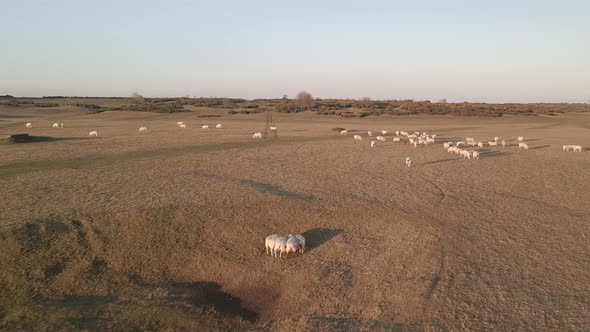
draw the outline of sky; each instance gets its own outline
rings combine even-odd
[[[590,1],[524,1],[520,0],[420,1],[320,1],[257,1],[174,1],[0,0],[0,95],[31,96],[63,95],[72,96],[129,96],[135,92],[148,97],[183,96],[208,97],[271,98],[294,97],[297,92],[305,90],[320,98],[350,98],[436,100],[483,102],[590,102]]]

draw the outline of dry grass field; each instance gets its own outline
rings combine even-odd
[[[275,330],[590,330],[590,113],[569,112],[553,116],[456,117],[452,116],[388,116],[356,118],[321,116],[310,112],[273,114],[279,137],[253,141],[252,133],[263,130],[265,114],[222,114],[215,118],[202,118],[207,110],[180,113],[112,112],[93,113],[85,108],[14,108],[0,107],[0,134],[27,133],[45,138],[39,142],[0,144],[0,330]],[[308,251],[288,258],[274,258],[264,254],[264,238],[271,233],[302,233],[307,239]],[[461,140],[468,135],[485,142],[497,135],[511,146],[495,148],[485,147],[479,160],[464,160],[443,150],[441,142]],[[426,131],[438,134],[437,144],[418,148],[391,142],[391,130]],[[388,140],[370,149],[366,130],[389,129]],[[583,153],[562,152],[562,144],[579,144],[585,147]],[[517,150],[516,136],[524,136],[531,150]],[[201,125],[223,123],[223,129],[200,130]],[[341,136],[335,127],[348,128],[349,136]],[[362,142],[352,141],[356,130],[363,134]],[[415,161],[408,169],[403,160],[410,155]],[[64,129],[51,129],[53,122],[64,122]],[[98,138],[88,138],[90,129],[99,131]],[[176,121],[186,122],[188,129],[178,129]],[[147,126],[148,133],[139,134],[139,126]]]

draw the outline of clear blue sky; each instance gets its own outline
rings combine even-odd
[[[23,96],[64,95],[124,96],[137,92],[146,96],[219,96],[251,98],[294,96],[298,91],[307,90],[317,97],[437,100],[443,98],[453,101],[524,102],[547,101],[590,102],[590,1],[518,1],[491,0],[487,1],[306,1],[122,1],[58,0],[50,1],[0,0],[0,94]]]

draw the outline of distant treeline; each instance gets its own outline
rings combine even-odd
[[[307,111],[316,113],[320,115],[334,115],[344,117],[360,117],[386,115],[445,115],[499,117],[505,115],[520,115],[531,116],[543,114],[548,115],[555,115],[567,112],[590,112],[590,104],[574,103],[512,103],[500,104],[463,102],[458,103],[405,100],[370,100],[365,98],[361,100],[345,99],[313,99],[310,94],[306,99],[299,98],[295,99],[259,99],[249,100],[237,98],[145,98],[136,94],[132,98],[81,97],[74,97],[52,96],[43,98],[66,100],[49,103],[34,101],[40,99],[28,98],[9,98],[5,96],[0,105],[45,107],[74,106],[84,107],[95,110],[162,112],[166,113],[208,109],[215,110],[224,110],[230,114],[248,114],[271,110],[279,112],[293,113]],[[118,107],[108,107],[80,102],[76,99],[127,99],[126,103]]]

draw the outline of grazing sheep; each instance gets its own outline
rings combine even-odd
[[[501,143],[502,147],[506,147],[506,143],[505,140],[502,140]]]
[[[266,237],[265,242],[265,248],[266,254],[273,254],[273,252],[276,240],[282,236],[278,234],[273,234]]]
[[[301,248],[301,245],[298,238],[297,237],[290,234],[289,233],[286,247],[286,251],[287,257],[290,252],[295,253]]]
[[[497,142],[499,141],[499,137],[494,137],[494,141]]]
[[[489,146],[492,147],[497,146],[497,142],[495,141],[488,141]]]
[[[370,130],[368,132],[368,136],[373,136],[374,134],[374,132]]]
[[[465,145],[465,142],[464,141],[460,141],[456,143],[457,148],[458,147],[462,147],[460,146]]]
[[[177,123],[178,127],[179,126],[183,124],[183,123],[184,122],[180,121],[178,122]]]
[[[362,140],[362,137],[359,135],[354,135],[353,137],[356,142],[357,140],[360,141]]]
[[[59,124],[58,123],[54,123],[52,126],[52,128],[59,128]]]
[[[580,145],[573,145],[572,147],[574,152],[582,152],[582,146]]]
[[[209,126],[207,125],[203,125],[202,128],[204,130],[208,130],[209,128]]]
[[[282,236],[281,236],[276,239],[274,244],[273,251],[274,257],[276,257],[276,253],[279,252],[279,257],[282,257],[282,253],[285,252],[286,254],[286,244],[287,246],[288,237]]]
[[[26,125],[26,128],[32,128],[32,124],[30,123],[26,123],[25,127]]]
[[[484,146],[483,142],[477,142],[477,146],[480,148],[483,148]]]
[[[346,130],[341,130],[340,134],[343,135],[347,135],[348,131]]]
[[[139,130],[140,133],[145,132],[147,132],[147,127],[140,127]]]
[[[400,142],[401,140],[401,138],[399,137],[394,137],[393,140],[393,142]]]
[[[519,149],[523,149],[528,150],[529,146],[528,148],[528,144],[521,142],[519,144]]]
[[[524,137],[521,136],[517,138],[518,143],[519,142],[523,142],[524,141]]]
[[[253,134],[253,138],[255,139],[256,138],[260,138],[261,140],[262,136],[261,132],[257,132]]]
[[[386,130],[381,130],[382,135],[386,135],[388,131]]]
[[[473,159],[479,159],[480,153],[477,151],[472,151],[472,155]]]
[[[216,128],[218,129],[222,128],[222,124],[216,124]]]
[[[451,145],[452,147],[452,142],[445,142],[443,145],[444,149],[448,149]]]
[[[180,124],[179,127],[182,128],[186,128],[186,125],[184,124]]]
[[[375,138],[379,141],[385,141],[385,137],[383,136],[378,136]]]
[[[407,167],[411,167],[412,162],[412,158],[410,157],[406,157],[405,162],[407,166]]]
[[[98,132],[96,131],[90,131],[89,134],[90,137],[98,137]]]
[[[295,237],[299,240],[300,248],[300,252],[303,254],[306,247],[306,242],[305,238],[301,235],[300,234],[296,234]]]
[[[372,147],[376,147],[376,141],[374,140],[372,140],[370,146]]]

